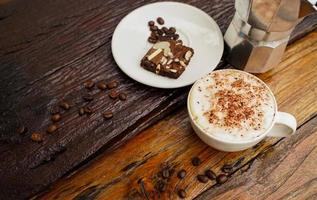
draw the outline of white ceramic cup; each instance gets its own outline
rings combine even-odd
[[[187,105],[190,121],[193,128],[196,133],[205,143],[214,148],[221,151],[232,152],[244,150],[250,148],[258,143],[266,137],[286,137],[291,135],[295,133],[297,125],[296,120],[294,116],[288,113],[282,112],[277,111],[277,104],[274,96],[272,92],[268,86],[262,81],[255,76],[253,77],[258,80],[266,86],[268,90],[271,94],[274,100],[275,106],[275,113],[274,117],[273,122],[269,128],[262,134],[256,138],[243,140],[233,141],[226,140],[222,138],[218,138],[214,135],[212,133],[208,133],[201,128],[198,123],[193,120],[193,116],[190,109],[190,102],[193,89],[196,83],[192,87],[189,93],[187,101]],[[243,71],[235,70],[240,72],[238,73],[248,73]],[[224,69],[227,70],[233,70],[231,69]]]

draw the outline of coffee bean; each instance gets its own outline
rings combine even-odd
[[[185,198],[186,197],[186,193],[185,190],[181,189],[179,189],[178,192],[178,196],[181,198]]]
[[[155,22],[153,21],[149,21],[148,23],[148,27],[149,25],[150,27],[155,25]]]
[[[31,140],[35,142],[38,142],[39,143],[43,141],[43,137],[41,133],[33,132],[31,136]]]
[[[84,108],[84,112],[87,114],[92,114],[93,112],[92,108],[89,106],[85,106]]]
[[[162,177],[166,179],[169,178],[170,174],[168,169],[164,169],[162,172]]]
[[[216,178],[216,174],[211,170],[207,170],[206,169],[205,174],[210,180],[215,180]]]
[[[56,122],[60,121],[61,117],[61,115],[59,114],[55,114],[51,116],[51,120],[54,122]]]
[[[201,164],[201,160],[197,157],[193,157],[191,161],[193,166],[199,166]]]
[[[103,113],[103,117],[106,119],[109,119],[113,117],[113,113],[110,111],[106,111],[108,112]]]
[[[183,169],[179,171],[177,175],[177,176],[179,179],[183,179],[186,175],[187,171],[186,173],[186,170]]]
[[[70,108],[70,106],[68,102],[64,101],[63,101],[61,102],[60,102],[59,106],[65,110],[69,110]]]
[[[102,90],[106,90],[107,89],[107,85],[105,83],[101,82],[100,81],[97,85],[98,89]]]
[[[84,87],[88,89],[92,89],[94,86],[95,84],[92,80],[88,80],[84,82]]]
[[[113,90],[109,93],[109,97],[113,99],[117,99],[119,95],[119,93],[117,91]]]
[[[158,29],[158,27],[156,26],[150,26],[150,30],[153,31],[157,31]]]
[[[224,165],[221,169],[224,173],[228,173],[232,172],[233,168],[232,169],[232,165],[229,165],[228,164]]]
[[[162,17],[158,17],[157,19],[157,23],[161,25],[163,25],[165,21],[164,20]]]
[[[177,40],[179,37],[179,35],[177,34],[175,34],[171,37],[175,40]]]
[[[85,109],[82,107],[81,107],[78,112],[79,112],[80,117],[81,116],[85,114]]]
[[[167,27],[162,27],[161,31],[162,30],[166,35],[169,31],[169,29]]]
[[[173,34],[177,31],[176,30],[174,27],[170,27],[168,30],[168,33]]]
[[[125,101],[127,99],[127,95],[124,93],[120,93],[119,95],[119,99],[123,101]]]
[[[175,42],[182,44],[183,44],[183,41],[182,40],[178,40]]]
[[[118,87],[118,81],[114,80],[112,81],[107,84],[107,88],[110,89],[112,89]]]
[[[86,101],[88,101],[88,102],[93,100],[94,99],[93,96],[92,96],[88,94],[84,96],[83,95],[83,99]]]
[[[163,30],[159,29],[158,28],[157,34],[158,36],[162,36],[164,34]]]
[[[217,183],[221,184],[225,183],[228,179],[227,175],[223,174],[219,174],[221,175],[218,175],[217,180],[216,178]]]
[[[56,131],[58,127],[56,126],[58,125],[53,124],[49,126],[48,125],[47,131],[46,129],[47,133],[52,133]]]
[[[199,182],[206,183],[208,182],[208,177],[204,175],[197,175],[197,178]]]
[[[156,39],[151,36],[148,38],[148,42],[154,44],[157,42],[157,39]]]
[[[22,126],[17,129],[17,133],[23,135],[21,134],[25,134],[28,130],[27,127],[23,126]]]

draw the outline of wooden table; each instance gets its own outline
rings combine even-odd
[[[1,112],[0,123],[0,199],[20,199],[32,197],[42,199],[176,199],[178,189],[185,189],[188,199],[228,199],[232,198],[241,199],[317,199],[317,153],[316,149],[317,143],[317,34],[314,30],[317,26],[317,15],[310,16],[300,23],[293,32],[291,42],[279,66],[267,73],[259,75],[272,89],[277,98],[280,110],[292,113],[298,119],[298,132],[293,137],[284,139],[267,139],[251,149],[236,153],[226,153],[217,151],[202,143],[194,133],[189,124],[185,106],[188,88],[173,90],[163,90],[146,87],[128,78],[116,67],[110,51],[110,43],[113,30],[122,17],[134,9],[152,1],[105,1],[99,0],[87,1],[81,0],[37,1],[11,1],[0,4],[0,108]],[[127,92],[129,99],[124,102],[111,100],[108,96],[109,91],[101,92],[96,89],[92,92],[95,100],[91,103],[94,113],[89,116],[78,116],[78,108],[85,104],[81,97],[86,91],[82,84],[85,80],[104,81],[108,82],[113,79],[120,80],[119,91]],[[220,26],[221,30],[225,31],[233,15],[233,0],[188,0],[186,2],[202,9],[212,16]],[[50,109],[64,99],[72,103],[72,107],[69,111],[63,112],[58,131],[52,135],[44,133],[50,123]],[[196,176],[210,168],[217,174],[224,173],[220,170],[224,164],[234,165],[233,170],[228,173],[229,180],[220,186],[214,180],[204,184],[197,181]],[[44,141],[38,144],[31,141],[30,136],[34,130],[44,134]],[[104,121],[101,113],[110,109],[114,111],[113,119]],[[203,163],[197,167],[192,166],[190,159],[198,155]],[[184,169],[188,172],[184,180],[177,179],[176,174],[180,169]],[[21,135],[15,132],[22,124],[28,128],[28,132]],[[168,170],[170,177],[162,180],[161,174],[163,170]],[[221,61],[218,68],[230,67],[225,61]]]

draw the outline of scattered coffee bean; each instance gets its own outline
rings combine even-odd
[[[56,122],[60,121],[61,117],[61,115],[59,114],[55,114],[51,116],[51,121]]]
[[[103,113],[103,117],[106,119],[109,119],[113,117],[113,113],[110,111],[106,111],[108,112]]]
[[[207,170],[206,169],[205,174],[210,180],[215,180],[216,178],[216,174],[211,170]]]
[[[60,110],[58,106],[52,106],[49,110],[50,114],[54,115],[60,113]]]
[[[65,110],[69,110],[70,108],[70,106],[68,102],[64,101],[63,101],[61,102],[60,102],[59,106]]]
[[[109,97],[113,99],[114,99],[118,98],[119,94],[116,90],[112,90],[109,94]]]
[[[81,116],[85,114],[85,109],[82,107],[81,107],[78,112],[79,112],[80,117]]]
[[[179,179],[183,179],[186,175],[187,171],[186,173],[186,170],[183,169],[179,171],[177,175],[177,176]]]
[[[166,179],[169,178],[170,174],[168,169],[164,169],[162,172],[162,177]]]
[[[186,197],[186,193],[185,190],[181,189],[179,189],[178,192],[178,196],[181,198],[185,198]]]
[[[193,166],[199,166],[201,164],[201,160],[197,157],[193,157],[191,161]]]
[[[158,17],[157,19],[157,23],[161,25],[165,24],[164,23],[164,19],[162,17]]]
[[[158,36],[162,36],[164,33],[162,29],[158,29],[157,34]]]
[[[197,175],[197,178],[199,182],[206,183],[208,182],[208,177],[204,175]]]
[[[175,34],[171,37],[175,40],[177,40],[179,37],[179,35],[177,34]]]
[[[89,106],[85,106],[84,108],[84,112],[87,114],[92,114],[93,112],[92,108]]]
[[[150,30],[153,31],[157,31],[158,29],[158,27],[156,26],[150,26]]]
[[[225,164],[221,169],[224,173],[228,173],[232,172],[233,168],[232,169],[232,165]]]
[[[167,27],[162,27],[161,31],[162,30],[166,35],[169,31],[169,29]]]
[[[92,96],[88,94],[84,96],[83,97],[84,100],[89,102],[93,100],[94,99],[93,96]]]
[[[176,33],[176,29],[174,27],[170,27],[168,30],[168,33],[172,34]]]
[[[155,22],[151,20],[151,21],[148,22],[148,26],[154,26],[155,24]]]
[[[112,81],[107,84],[107,88],[110,89],[112,89],[118,87],[118,81],[114,80]]]
[[[102,90],[106,90],[107,89],[107,85],[105,83],[101,82],[100,81],[97,85],[98,89]]]
[[[127,99],[127,95],[124,93],[120,93],[119,95],[119,99],[123,101],[125,101]]]
[[[56,131],[58,127],[56,126],[58,125],[53,124],[49,126],[48,125],[47,131],[46,129],[47,133],[52,133]]]
[[[181,40],[177,40],[177,43],[183,44],[183,41]]]
[[[225,183],[228,179],[227,175],[223,174],[222,174],[218,175],[218,176],[216,180],[217,180],[217,183],[221,184]]]
[[[24,126],[22,126],[17,129],[17,133],[22,135],[23,134],[24,134],[29,130]]]
[[[31,136],[31,140],[35,142],[38,142],[39,143],[43,141],[43,137],[41,133],[33,132]]]
[[[157,38],[156,40],[155,38],[151,36],[148,38],[148,42],[154,44],[157,42]]]
[[[94,86],[95,84],[92,80],[88,80],[84,82],[84,87],[88,89],[92,89]]]

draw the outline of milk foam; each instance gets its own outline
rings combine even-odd
[[[220,139],[234,141],[243,141],[258,137],[269,129],[273,122],[276,111],[276,103],[269,89],[260,81],[252,75],[235,70],[218,70],[199,80],[195,83],[190,93],[189,108],[194,120],[202,130]]]

